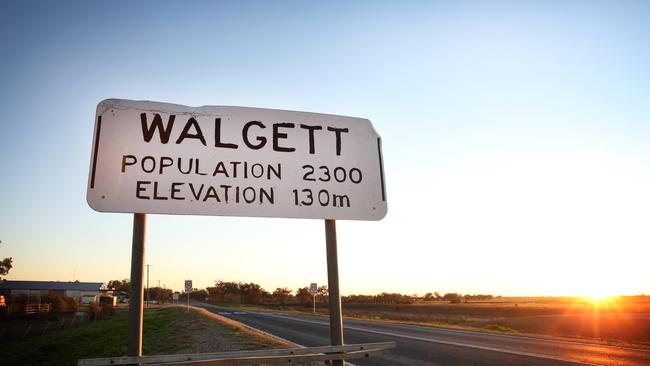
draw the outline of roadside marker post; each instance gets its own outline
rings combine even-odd
[[[146,215],[151,213],[166,214],[323,219],[325,224],[331,339],[332,346],[344,346],[342,312],[339,285],[336,220],[380,220],[387,214],[381,139],[368,119],[325,114],[244,107],[218,106],[189,107],[175,104],[117,99],[106,99],[97,106],[86,201],[96,211],[134,214],[131,267],[131,296],[129,308],[128,356],[142,356],[143,289],[146,228]],[[343,365],[343,360],[333,358],[333,365]],[[189,311],[191,280],[189,280],[190,290],[186,291]],[[313,312],[316,307],[313,293]]]
[[[318,292],[318,288],[317,283],[311,283],[310,286],[310,292],[312,296],[313,302],[313,313],[315,316],[316,312],[316,296]]]
[[[149,282],[149,278],[150,264],[146,264],[146,279],[145,298],[145,308],[149,308],[150,299]]]
[[[187,312],[191,311],[190,310],[190,295],[193,289],[193,285],[192,280],[185,280],[184,284],[185,290],[185,292],[187,296]]]

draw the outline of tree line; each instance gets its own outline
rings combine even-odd
[[[255,305],[270,304],[277,304],[281,305],[294,304],[311,305],[314,300],[308,287],[303,287],[293,290],[286,287],[279,287],[271,292],[266,290],[254,282],[237,282],[217,280],[214,285],[203,289],[194,289],[190,296],[192,300],[207,301],[218,303],[249,304]],[[494,295],[484,294],[470,294],[429,292],[422,296],[383,292],[375,295],[354,294],[340,297],[343,303],[354,304],[412,304],[418,302],[432,302],[436,301],[447,302],[454,304],[471,301],[484,301],[493,299]],[[164,301],[172,299],[172,290],[154,287],[149,289],[150,300]],[[110,281],[107,286],[117,291],[123,291],[128,294],[130,290],[130,283],[127,279]],[[319,286],[315,298],[316,303],[327,303],[329,294],[327,286]],[[187,299],[186,294],[181,294],[181,299]]]
[[[157,286],[155,287],[144,288],[144,299],[151,301],[155,301],[160,303],[164,303],[172,300],[172,297],[174,292],[173,290]],[[107,283],[107,288],[116,291],[122,292],[126,294],[126,297],[130,297],[130,281],[127,279],[123,279],[121,280],[112,280]]]
[[[214,287],[205,288],[210,301],[220,303],[232,303],[253,304],[276,303],[283,305],[287,303],[296,303],[308,305],[314,300],[308,287],[302,287],[293,291],[285,287],[277,288],[272,292],[267,291],[259,285],[254,283],[230,282],[217,280]],[[355,294],[341,297],[342,303],[365,303],[388,304],[410,304],[420,301],[446,301],[452,303],[459,303],[463,301],[482,301],[494,299],[494,295],[484,294],[472,294],[446,293],[442,295],[437,292],[428,293],[423,296],[384,292],[376,295],[363,295]],[[319,286],[315,298],[316,303],[327,303],[329,294],[327,286]]]

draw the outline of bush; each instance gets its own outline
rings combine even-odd
[[[57,295],[47,294],[49,295],[44,295],[41,299],[42,303],[46,303],[50,304],[50,313],[64,313],[68,311],[68,304],[63,296]]]
[[[483,327],[483,328],[494,331],[511,333],[515,333],[517,332],[516,330],[509,327],[497,324],[491,324]]]
[[[75,311],[75,312],[79,310],[79,303],[76,299],[68,297],[65,297],[65,299],[67,303],[69,311]]]
[[[33,299],[31,299],[25,294],[21,294],[19,295],[13,295],[8,299],[7,300],[10,305],[17,307],[21,307],[26,305]]]
[[[50,304],[50,313],[54,313],[58,314],[68,312],[74,312],[78,310],[79,306],[77,301],[73,298],[68,297],[57,294],[50,293],[41,297],[41,303],[45,303]]]
[[[89,320],[95,320],[115,314],[114,313],[114,309],[113,305],[109,304],[101,304],[101,305],[97,302],[93,302],[89,304],[88,311],[88,316]]]
[[[113,315],[114,313],[114,308],[112,304],[102,304],[101,307],[101,314],[103,317]]]
[[[101,315],[102,309],[100,305],[96,302],[91,302],[89,305],[88,312],[88,316],[89,320],[97,320]]]

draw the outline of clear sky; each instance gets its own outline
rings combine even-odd
[[[389,215],[379,222],[339,221],[338,226],[341,293],[394,291],[423,294],[430,291],[516,295],[602,295],[650,293],[650,5],[644,1],[480,2],[229,2],[58,2],[4,1],[0,5],[0,166],[0,257],[12,256],[15,264],[7,279],[105,281],[130,277],[131,214],[102,214],[89,209],[85,198],[96,104],[104,98],[151,100],[190,105],[235,105],[320,112],[369,118],[383,139]],[[214,280],[253,281],[271,291],[280,286],[294,288],[327,282],[323,221],[307,220],[149,215],[146,262],[151,265],[151,282],[180,290],[185,279],[193,279],[196,287],[210,286]]]

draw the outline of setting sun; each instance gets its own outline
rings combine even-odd
[[[613,296],[602,294],[592,294],[594,295],[589,295],[584,297],[585,299],[591,301],[589,302],[598,303],[611,302],[614,298]]]

